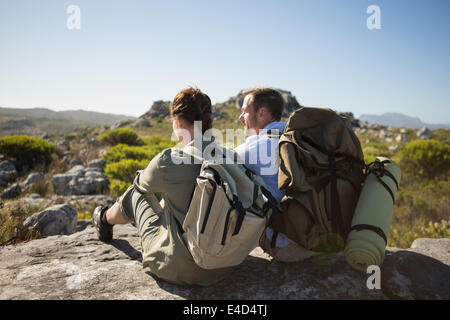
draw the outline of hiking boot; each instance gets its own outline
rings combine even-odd
[[[96,229],[99,240],[103,242],[108,242],[112,241],[113,233],[113,225],[108,224],[103,218],[104,214],[108,208],[109,207],[99,206],[94,209],[92,216],[92,222]]]

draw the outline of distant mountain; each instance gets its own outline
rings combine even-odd
[[[105,113],[103,113],[81,110],[59,111],[59,112],[44,108],[32,108],[28,109],[12,108],[0,108],[0,136],[24,134],[27,135],[56,134],[60,134],[88,127],[101,127],[105,125],[110,125],[123,120],[134,119],[134,117]]]
[[[450,123],[446,124],[434,124],[424,123],[417,117],[411,117],[403,114],[397,113],[387,113],[380,115],[372,115],[364,114],[359,117],[359,120],[382,125],[394,127],[402,127],[414,129],[419,129],[425,127],[432,129],[437,129],[441,128],[446,129],[450,129]]]

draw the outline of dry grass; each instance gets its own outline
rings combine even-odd
[[[20,243],[29,241],[40,237],[39,231],[32,228],[28,229],[23,226],[23,222],[31,215],[44,209],[43,207],[23,203],[19,201],[11,201],[9,202],[0,204],[1,209],[0,218],[0,245],[7,245]]]

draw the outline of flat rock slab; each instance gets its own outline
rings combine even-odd
[[[204,299],[357,299],[450,299],[450,239],[418,239],[410,249],[388,248],[385,260],[381,268],[381,289],[368,289],[366,285],[369,274],[354,270],[347,264],[343,254],[337,254],[335,259],[326,264],[313,259],[301,263],[283,264],[273,261],[258,247],[251,254],[233,273],[229,278],[213,286],[208,287],[172,285],[151,275],[148,269],[142,268],[142,257],[139,237],[135,228],[130,225],[114,227],[114,241],[107,245],[97,240],[94,229],[88,221],[79,221],[78,232],[68,236],[54,236],[12,246],[0,247],[0,299]]]

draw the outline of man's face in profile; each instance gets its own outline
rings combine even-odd
[[[259,129],[257,118],[257,114],[254,108],[249,102],[249,101],[251,97],[252,96],[249,95],[245,96],[243,104],[241,110],[242,112],[240,116],[239,115],[239,120],[243,123],[244,127],[245,134],[248,136],[250,135],[257,134],[260,128]]]

